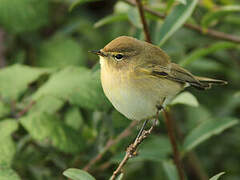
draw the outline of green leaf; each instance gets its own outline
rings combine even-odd
[[[69,10],[72,11],[75,7],[85,3],[93,2],[97,1],[101,1],[99,0],[73,0],[73,2],[70,7]]]
[[[35,140],[39,141],[48,145],[52,145],[62,151],[68,153],[76,153],[82,150],[85,146],[85,142],[82,138],[80,133],[64,124],[62,121],[60,121],[56,115],[52,115],[45,113],[33,113],[20,119],[20,121],[23,126]]]
[[[116,22],[128,20],[128,15],[125,13],[121,13],[117,14],[114,14],[106,16],[95,23],[94,26],[96,28],[98,28],[104,25]]]
[[[226,173],[224,172],[220,172],[222,173],[219,173],[208,180],[217,180],[224,174]]]
[[[192,72],[204,72],[202,73],[208,72],[217,73],[221,73],[225,72],[225,67],[223,63],[214,61],[213,60],[212,58],[202,57],[201,57],[196,61],[195,61],[192,63],[188,65],[189,69],[191,69]]]
[[[11,109],[8,104],[6,104],[1,101],[0,102],[0,118],[1,118],[7,115],[11,112]]]
[[[226,16],[228,17],[224,18],[224,23],[225,21],[228,25],[229,24],[235,25],[235,27],[240,27],[239,17],[238,16],[234,16],[230,15],[232,16]]]
[[[57,35],[41,44],[40,48],[38,49],[37,58],[36,62],[38,66],[45,67],[63,67],[71,65],[78,66],[82,65],[86,65],[86,58],[82,49],[82,48],[79,43],[77,43],[73,38]]]
[[[78,130],[81,126],[83,123],[83,118],[81,113],[77,107],[72,107],[70,108],[69,108],[65,114],[65,122],[68,126],[74,128],[72,129]]]
[[[49,5],[48,0],[30,0],[32,1],[26,0],[20,0],[22,1],[16,0],[0,0],[0,25],[8,31],[6,32],[19,33],[26,32],[36,30],[46,25],[47,25],[48,21],[49,11]]]
[[[167,17],[164,22],[160,30],[159,34],[159,38],[157,38],[157,44],[159,44],[159,46],[163,45],[166,40],[180,28],[191,15],[198,1],[199,0],[186,0],[186,5],[182,4],[177,5]]]
[[[186,3],[186,0],[175,0],[177,1],[185,5],[186,5],[187,1]]]
[[[80,106],[85,108],[94,109],[98,108],[99,109],[104,109],[109,107],[109,103],[106,98],[102,90],[99,75],[99,71],[93,72],[87,68],[79,67],[68,67],[56,73],[51,76],[47,83],[46,83],[34,94],[33,99],[37,101],[37,99],[41,98],[42,96],[51,95],[70,102],[71,104]]]
[[[87,172],[82,170],[73,168],[70,168],[66,170],[63,172],[63,176],[64,175],[69,178],[73,180],[95,180],[95,178]]]
[[[124,175],[123,173],[122,173],[118,175],[116,179],[117,180],[122,180]]]
[[[0,122],[0,133],[1,131],[0,142],[1,146],[0,147],[0,165],[3,164],[10,166],[11,164],[16,151],[16,147],[14,142],[12,139],[11,134],[18,129],[18,122],[14,119],[5,119],[1,121]]]
[[[205,48],[197,49],[191,53],[186,57],[182,60],[181,60],[179,64],[182,66],[186,66],[191,63],[200,58],[201,57],[202,57],[217,51],[226,49],[237,48],[239,47],[239,45],[234,43],[228,42],[218,42],[216,43],[215,43],[210,46]]]
[[[15,131],[18,129],[18,121],[17,123],[16,119],[3,119],[5,120],[1,120],[0,123],[0,129],[1,135],[0,137],[5,138],[3,137],[9,136]]]
[[[195,96],[188,92],[183,92],[181,93],[175,97],[171,103],[170,104],[170,105],[181,104],[187,105],[191,106],[196,107],[199,105],[198,101]]]
[[[169,13],[174,4],[175,5],[175,3],[177,0],[169,0],[167,1],[166,8],[164,9],[164,12],[167,14]],[[180,1],[181,1],[181,0]],[[186,1],[185,1],[186,2]],[[186,4],[186,3],[185,4]]]
[[[139,149],[139,155],[135,158],[132,160],[137,161],[148,160],[157,162],[161,162],[167,158],[167,157],[171,152],[171,146],[169,143],[169,139],[168,141],[167,137],[155,136],[151,136],[148,140],[141,145],[141,149]],[[155,148],[152,148],[153,147]]]
[[[116,110],[114,110],[113,112],[112,110],[111,117],[114,128],[117,128],[122,130],[124,128],[129,124],[129,120],[122,114]]]
[[[240,98],[240,91],[239,91],[235,93],[234,96],[235,97]]]
[[[10,167],[13,159],[16,152],[16,146],[10,135],[2,137],[0,135],[0,145],[1,143],[0,150],[0,165],[5,164],[5,165]],[[1,167],[0,169],[0,174],[1,172]],[[0,176],[1,178],[1,174]]]
[[[212,115],[209,108],[204,107],[206,106],[200,105],[196,108],[191,106],[188,106],[184,107],[185,115],[185,119],[187,123],[184,123],[184,128],[185,126],[186,131],[190,131],[191,130],[197,126],[201,123],[204,122],[212,117]]]
[[[238,5],[228,5],[230,6],[225,6],[221,7],[215,11],[210,11],[209,13],[205,14],[203,18],[202,19],[201,24],[203,28],[208,28],[212,23],[213,22],[217,20],[222,20],[221,18],[225,17],[229,14],[236,12],[240,12],[240,6]]]
[[[183,148],[184,152],[186,152],[191,150],[203,142],[211,137],[211,136],[219,134],[225,130],[237,124],[238,123],[238,119],[232,118],[219,118],[221,119],[213,120],[209,120],[205,121],[198,126],[189,133],[185,139],[183,144]]]
[[[39,98],[34,105],[30,108],[29,113],[29,114],[34,113],[44,113],[44,112],[49,114],[53,114],[57,112],[64,104],[64,101],[61,99],[50,95],[46,95]]]
[[[204,7],[210,11],[212,10],[217,6],[215,2],[211,0],[204,0],[202,3],[203,7]]]
[[[172,161],[165,161],[161,164],[163,165],[164,172],[165,170],[166,175],[168,178],[168,180],[175,180],[179,179],[178,176],[176,167],[173,163]]]
[[[140,18],[139,13],[137,9],[138,8],[130,8],[128,11],[128,18],[133,25],[138,28],[142,28],[142,23]]]
[[[117,1],[114,7],[114,14],[119,14],[124,13],[124,14],[128,12],[128,11],[133,7],[128,4],[122,1]]]
[[[0,95],[5,98],[16,99],[26,90],[29,84],[35,81],[42,75],[49,72],[49,70],[37,68],[34,68],[22,65],[14,65],[0,70]]]
[[[12,169],[8,167],[2,166],[0,164],[0,180],[21,180],[18,174]]]

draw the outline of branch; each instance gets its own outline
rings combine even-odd
[[[192,30],[196,31],[200,33],[208,36],[212,38],[216,38],[216,39],[229,41],[237,43],[240,43],[240,37],[232,35],[218,31],[211,29],[206,29],[203,30],[200,26],[186,23],[185,22],[184,27],[185,27]],[[149,13],[162,19],[166,18],[166,16],[145,6],[143,6],[143,10],[144,10]],[[134,1],[128,0],[121,0],[127,3],[132,6],[137,6],[137,5]]]
[[[168,134],[173,150],[174,157],[174,161],[176,165],[178,173],[180,180],[184,180],[184,174],[183,167],[180,160],[180,156],[177,146],[176,140],[174,134],[173,126],[172,121],[167,111],[163,109],[163,116],[166,123]]]
[[[114,145],[116,144],[124,138],[128,136],[132,133],[131,130],[138,122],[136,121],[132,121],[132,123],[120,134],[119,134],[115,140],[109,139],[107,143],[102,152],[99,153],[99,154],[89,161],[89,162],[83,169],[83,170],[88,171],[89,171],[89,170],[92,166],[93,165],[101,159],[102,159],[103,155]]]
[[[136,5],[137,5],[141,20],[142,23],[145,36],[145,41],[146,41],[150,43],[151,43],[150,33],[149,32],[146,20],[144,14],[143,6],[142,5],[141,0],[136,0]]]
[[[185,158],[186,160],[186,167],[191,170],[188,170],[188,171],[195,175],[197,179],[202,180],[208,180],[209,178],[206,172],[202,166],[202,165],[198,157],[195,153],[196,152],[192,151],[187,153]],[[175,124],[173,123],[176,135],[178,141],[179,140],[181,143],[184,139],[183,133],[182,133],[180,128]],[[174,122],[174,120],[172,114],[173,113],[169,114],[171,120]]]
[[[201,162],[199,160],[198,156],[193,152],[188,152],[188,154],[186,156],[186,160],[187,166],[188,166],[190,170],[189,171],[195,175],[199,180],[209,180],[209,178],[207,174],[203,168]]]
[[[156,125],[157,124],[158,116],[159,111],[157,111],[156,119],[155,120],[153,124],[150,128],[151,129],[145,130],[143,130],[142,134],[138,137],[135,139],[134,143],[130,144],[126,151],[126,153],[123,159],[116,170],[113,173],[112,177],[109,179],[114,180],[115,180],[118,174],[121,173],[124,166],[130,158],[131,158],[137,155],[137,148],[143,141],[145,139],[149,136]]]

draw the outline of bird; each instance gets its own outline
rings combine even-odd
[[[98,55],[100,58],[100,65],[101,83],[106,96],[115,108],[118,111],[130,120],[144,120],[154,118],[159,107],[165,107],[176,95],[187,87],[191,86],[198,89],[203,90],[209,89],[213,85],[223,85],[228,83],[226,81],[203,77],[197,76],[194,75],[187,70],[172,62],[171,61],[169,56],[159,47],[150,43],[133,38],[129,36],[120,36],[110,42],[102,49],[90,52]]]

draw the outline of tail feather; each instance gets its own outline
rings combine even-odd
[[[227,82],[222,80],[213,79],[204,77],[195,76],[185,69],[174,63],[171,63],[171,73],[166,76],[166,78],[182,83],[186,83],[187,87],[189,85],[198,89],[203,90],[211,88],[211,86],[216,84],[217,85],[223,85],[227,84]],[[167,73],[169,73],[168,71]]]
[[[193,77],[198,80],[200,83],[200,85],[199,83],[196,87],[196,85],[192,85],[192,86],[197,88],[199,89],[203,89],[203,90],[211,88],[212,85],[226,85],[227,83],[227,81],[220,80],[203,77],[195,76]]]

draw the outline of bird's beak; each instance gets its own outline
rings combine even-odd
[[[93,50],[89,51],[89,52],[103,57],[106,56],[101,50]]]

